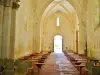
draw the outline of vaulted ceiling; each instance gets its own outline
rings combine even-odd
[[[77,30],[78,20],[77,14],[75,10],[70,3],[65,0],[56,0],[54,1],[50,4],[49,5],[45,10],[42,16],[41,23],[41,28],[44,28],[40,30],[42,30],[42,32],[46,32],[44,31],[46,27],[45,25],[47,25],[45,23],[50,16],[51,18],[52,14],[54,17],[54,14],[58,14],[63,15],[73,23],[71,24],[75,26],[75,30],[76,28]]]

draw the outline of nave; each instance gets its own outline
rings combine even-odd
[[[51,53],[47,60],[46,59],[46,64],[42,66],[42,68],[39,74],[40,75],[80,75],[78,71],[67,58],[68,57],[65,57],[64,53]]]
[[[73,52],[74,51],[70,51],[68,52],[64,51],[61,53],[50,52],[52,51],[48,52],[34,53],[33,53],[29,55],[22,57],[13,61],[14,60],[5,60],[8,62],[3,62],[3,64],[4,65],[0,66],[0,75],[100,75],[100,60],[98,59],[87,57],[85,55],[81,55]],[[0,63],[1,65],[1,61]]]
[[[0,75],[30,75],[46,75],[48,74],[61,75],[65,74],[68,75],[77,73],[76,75],[78,75],[78,72],[82,75],[100,75],[100,0],[0,0]],[[64,53],[60,54],[53,53],[53,49],[55,53],[55,49],[60,50],[62,49]],[[58,40],[55,40],[56,36],[60,37],[59,41],[61,46],[59,48],[59,44]],[[52,51],[52,53],[48,52]],[[68,52],[73,52],[71,53]],[[73,70],[78,70],[76,71]]]

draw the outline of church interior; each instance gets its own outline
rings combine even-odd
[[[100,75],[100,0],[0,0],[0,75]]]

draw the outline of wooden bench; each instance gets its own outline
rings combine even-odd
[[[92,72],[92,69],[93,67],[97,67],[100,66],[100,60],[99,59],[93,58],[92,57],[87,57],[84,54],[67,53],[66,51],[64,54],[65,54],[65,56],[67,56],[67,57],[72,63],[80,71],[81,74],[81,69],[84,68],[86,70],[86,72],[90,72],[90,71]],[[92,62],[92,64],[89,63],[87,63],[88,60]],[[87,73],[84,74],[87,75]],[[95,75],[94,73],[93,75]],[[87,66],[87,65],[89,65]],[[88,67],[88,66],[90,66]],[[93,64],[93,65],[92,64]],[[100,75],[100,74],[99,74]]]
[[[87,60],[87,58],[86,60],[83,56],[73,53],[67,53],[65,54],[71,62],[77,69],[80,73],[81,75],[81,69],[84,68],[85,68]]]
[[[38,74],[40,72],[41,66],[45,64],[46,63],[35,63],[35,64],[38,68]]]
[[[19,67],[23,68],[21,66],[25,64],[26,63],[24,62],[29,62],[27,61],[32,62],[32,65],[31,67],[34,67],[29,69],[29,73],[34,72],[32,71],[37,68],[33,68],[36,66],[32,66],[35,65],[36,65],[38,69],[38,74],[41,68],[41,66],[45,64],[44,61],[45,63],[45,59],[47,59],[47,56],[51,53],[45,52],[41,52],[43,53],[36,53],[30,54],[26,56],[22,57],[18,59],[20,61],[17,61],[17,64],[15,62],[15,66],[16,65],[21,64],[20,65]],[[18,67],[19,66],[17,66],[17,67]],[[21,72],[21,71],[20,70],[20,72]],[[27,65],[27,63],[26,64]],[[27,66],[26,66],[26,67],[27,67]]]
[[[80,73],[81,75],[81,69],[85,67],[86,65],[86,63],[82,62],[73,63],[76,65],[74,65]]]
[[[99,64],[95,64],[95,62],[90,61],[86,63],[86,67],[85,71],[86,71],[85,75],[88,75],[88,73],[92,74],[92,69],[95,67],[100,67],[100,62]]]

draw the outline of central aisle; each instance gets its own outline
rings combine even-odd
[[[42,66],[41,70],[40,71],[39,75],[80,75],[78,71],[76,69],[67,58],[68,57],[65,57],[63,53],[51,53],[51,54],[46,61],[46,64]]]

